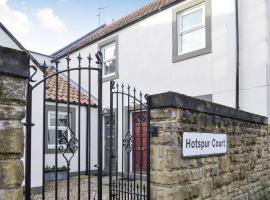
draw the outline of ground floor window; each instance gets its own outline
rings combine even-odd
[[[69,139],[71,136],[71,129],[73,133],[77,132],[75,130],[75,108],[70,108],[69,115],[68,117],[68,114],[67,107],[58,107],[58,116],[56,120],[56,110],[55,106],[48,105],[46,111],[47,109],[46,116],[46,144],[47,142],[46,149],[46,153],[55,153],[56,139],[57,139],[57,145],[57,146],[61,146],[60,138],[66,137]],[[57,134],[57,138],[56,137],[56,132]]]
[[[65,133],[69,138],[68,129],[67,131],[68,122],[67,124],[68,117],[67,112],[59,112],[57,121],[58,120],[57,124],[58,126],[56,127],[56,113],[52,111],[49,111],[48,114],[49,119],[48,122],[48,148],[50,149],[54,149],[55,147],[55,142],[56,136],[55,138],[56,129],[57,128],[57,131],[58,145],[60,145],[59,143],[59,139],[65,136]],[[70,117],[71,119],[71,114]]]

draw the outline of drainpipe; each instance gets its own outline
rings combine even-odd
[[[236,34],[236,95],[235,93],[236,100],[235,98],[236,106],[235,104],[236,109],[238,109],[240,108],[239,103],[239,75],[240,77],[239,70],[240,66],[239,51],[239,11],[238,0],[235,0],[235,16]]]

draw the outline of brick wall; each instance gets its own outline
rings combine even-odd
[[[171,92],[152,96],[151,107],[151,125],[158,128],[158,137],[151,137],[151,200],[211,199],[222,200],[245,199],[270,199],[270,179],[270,136],[267,130],[267,120],[266,118],[208,102],[206,102],[175,93]],[[203,132],[226,133],[228,140],[228,150],[226,155],[191,158],[182,158],[182,138],[183,132]]]
[[[29,71],[29,58],[25,53],[5,48],[0,47],[0,200],[23,200],[23,193],[22,184],[24,177],[24,172],[23,163],[21,159],[23,157],[24,141],[23,125],[21,121],[25,117],[26,87],[26,81]]]

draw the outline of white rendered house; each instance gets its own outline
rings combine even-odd
[[[83,59],[82,66],[87,66],[89,53],[93,58],[97,51],[102,51],[104,63],[103,70],[103,80],[104,136],[107,134],[106,128],[109,104],[109,90],[110,80],[134,86],[145,94],[154,94],[169,91],[178,92],[228,106],[235,107],[239,105],[240,109],[246,111],[270,117],[269,65],[270,61],[269,41],[270,27],[270,4],[268,0],[157,0],[124,17],[109,24],[100,27],[56,52],[51,56],[59,58],[61,70],[66,66],[66,55],[70,56],[71,60],[70,67],[78,67],[77,57],[79,53]],[[35,176],[40,178],[33,180],[33,187],[41,186],[41,158],[36,158],[37,168],[33,169]],[[38,114],[35,118],[37,122],[32,132],[37,132],[42,126],[42,116]],[[88,89],[88,74],[82,74],[82,88]],[[125,110],[123,118],[131,117],[131,124],[135,121],[136,113],[129,113]],[[33,140],[37,141],[35,149],[39,149],[42,145],[38,135],[33,135]],[[0,31],[0,45],[9,41]],[[38,58],[41,63],[49,57],[33,54],[33,57]],[[106,142],[104,137],[104,169],[106,169]],[[74,84],[78,83],[78,77],[75,73],[70,75]],[[118,144],[124,139],[124,131],[118,133]],[[37,108],[42,108],[41,101],[35,100],[33,106]],[[93,85],[92,92],[94,97],[98,96],[97,90]],[[36,96],[40,98],[43,90],[37,90]],[[11,41],[7,46],[17,48]],[[121,155],[122,148],[119,144],[117,148]],[[93,82],[97,82],[96,76],[92,75]],[[48,102],[48,107],[53,106],[54,102]],[[52,155],[48,154],[48,160],[53,160]],[[77,166],[75,162],[74,167],[75,173]],[[41,80],[43,74],[38,74]],[[92,157],[97,160],[96,154]],[[76,104],[72,107],[76,110]],[[47,117],[51,117],[49,111]],[[53,128],[48,125],[48,129]]]
[[[269,69],[270,55],[269,51],[270,9],[269,1],[265,0],[156,0],[142,8],[120,19],[101,27],[57,52],[52,55],[57,57],[64,63],[64,58],[68,53],[72,59],[80,53],[84,57],[99,50],[103,52],[107,65],[104,69],[104,87],[108,87],[110,80],[127,83],[140,89],[145,93],[151,94],[168,91],[173,91],[201,98],[232,107],[239,105],[240,109],[246,111],[266,116],[270,116],[269,97]]]

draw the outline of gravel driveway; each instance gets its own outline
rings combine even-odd
[[[72,177],[70,181],[70,200],[74,200],[78,199],[78,177]],[[67,182],[68,181],[64,180],[62,181],[58,181],[58,200],[66,200],[67,198],[67,192],[66,194],[67,188]],[[80,196],[81,196],[80,200],[88,200],[88,177],[86,176],[81,176],[81,192]],[[55,189],[54,185],[54,181],[50,181],[52,182],[47,182],[45,186],[45,199],[48,200],[54,200],[55,193],[54,190]],[[97,177],[95,176],[91,176],[91,196],[90,200],[97,200]],[[108,200],[108,177],[103,177],[103,200]],[[32,200],[41,200],[43,195],[39,194],[35,194],[37,195],[32,195]]]

